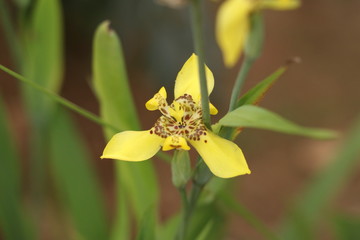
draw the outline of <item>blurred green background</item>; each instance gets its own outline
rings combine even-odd
[[[302,7],[296,10],[280,12],[265,11],[266,35],[263,54],[252,69],[245,85],[245,90],[256,84],[292,57],[299,56],[303,63],[292,66],[271,90],[262,103],[263,106],[303,125],[328,128],[341,132],[339,139],[328,141],[320,141],[265,131],[246,129],[240,135],[237,142],[244,152],[252,171],[251,175],[236,178],[237,197],[255,214],[271,227],[278,226],[283,219],[287,208],[295,202],[304,187],[314,176],[327,166],[344,139],[344,135],[360,112],[359,92],[360,88],[360,0],[304,0]],[[162,86],[166,86],[172,100],[172,89],[177,72],[193,51],[188,8],[172,9],[150,0],[62,0],[64,18],[65,42],[65,72],[61,95],[75,103],[98,114],[98,103],[91,89],[91,70],[92,42],[95,29],[104,20],[108,19],[122,41],[131,86],[143,128],[150,128],[159,115],[145,110],[144,103]],[[226,113],[232,86],[240,64],[228,71],[223,65],[220,51],[214,40],[214,21],[219,3],[206,0],[205,9],[206,62],[215,75],[215,88],[210,100],[219,110],[219,116],[213,118],[214,122]],[[0,94],[4,99],[12,132],[22,160],[23,176],[22,187],[26,201],[28,192],[29,164],[29,153],[27,143],[29,136],[29,125],[20,96],[19,83],[4,72],[0,72]],[[114,207],[114,161],[98,159],[105,145],[101,127],[77,115],[71,114],[84,138],[99,177],[108,215],[111,219]],[[348,176],[346,183],[331,204],[331,211],[344,213],[360,217],[360,170],[358,165]],[[177,190],[171,185],[170,166],[157,158],[154,162],[161,189],[160,218],[166,219],[178,210],[180,204]],[[260,235],[238,217],[232,217],[227,230],[227,239],[263,239]],[[42,239],[58,239],[56,232],[58,222],[53,205],[49,204],[42,222]],[[11,68],[14,64],[0,23],[0,63]],[[336,235],[327,221],[318,230],[319,239],[331,239]],[[6,1],[10,7],[13,19],[17,20],[17,12],[12,1]],[[50,199],[54,194],[50,189],[54,183],[48,181],[46,185]]]

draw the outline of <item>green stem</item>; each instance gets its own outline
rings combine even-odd
[[[30,81],[19,74],[7,68],[2,65],[0,65],[0,69],[17,79],[26,84],[29,85],[34,88],[47,95],[55,101],[72,110],[90,120],[100,125],[108,127],[116,131],[122,131],[122,130],[110,124],[105,122],[99,118],[99,117],[92,113],[84,109],[64,98],[35,83],[31,81]]]
[[[11,70],[0,64],[0,69],[17,79],[24,83],[29,85],[34,88],[47,95],[55,101],[70,109],[88,119],[102,126],[108,127],[118,132],[124,131],[124,130],[114,126],[106,122],[105,122],[100,118],[94,114],[88,111],[58,95],[48,90],[33,82],[28,80],[22,76]],[[168,155],[160,151],[157,154],[158,157],[170,163],[171,159],[172,158]]]
[[[243,84],[254,61],[252,58],[248,57],[247,58],[246,54],[242,65],[237,77],[232,91],[229,107],[229,112],[235,109],[237,100],[239,97]]]
[[[21,53],[20,49],[20,45],[16,36],[12,22],[10,16],[9,17],[9,12],[7,7],[3,0],[0,0],[0,14],[1,20],[5,35],[5,37],[9,46],[11,56],[13,61],[14,61],[14,65],[20,68],[20,63],[21,63],[20,59]]]
[[[201,100],[203,119],[204,124],[211,130],[210,114],[209,101],[209,97],[206,78],[205,65],[204,46],[202,30],[202,26],[201,1],[199,0],[192,0],[191,5],[191,17],[193,37],[195,52],[198,56],[199,75],[200,79]]]
[[[196,204],[203,188],[203,185],[200,185],[194,182],[193,187],[192,187],[189,200],[186,197],[186,195],[183,196],[183,193],[180,192],[182,196],[183,202],[183,212],[181,221],[179,229],[175,238],[177,240],[182,240],[186,239],[186,236],[192,215],[196,206]]]

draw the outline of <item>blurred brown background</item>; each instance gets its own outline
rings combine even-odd
[[[342,135],[339,139],[331,141],[319,141],[276,133],[249,129],[244,130],[237,140],[246,156],[253,174],[235,179],[238,197],[258,216],[271,226],[276,226],[280,221],[287,206],[291,204],[310,178],[331,160],[333,155],[341,144],[344,134],[360,111],[360,0],[304,0],[301,8],[294,11],[265,11],[266,36],[263,54],[252,69],[245,85],[246,90],[271,73],[291,57],[299,56],[303,63],[292,66],[289,70],[271,90],[262,102],[263,106],[303,125],[328,128],[340,131]],[[144,129],[150,128],[159,115],[153,112],[147,112],[143,104],[164,84],[172,98],[172,90],[177,72],[193,51],[188,8],[176,10],[161,6],[150,0],[105,0],[101,1],[89,0],[62,0],[65,20],[66,70],[63,88],[61,93],[64,97],[93,112],[98,113],[97,101],[91,90],[91,63],[92,39],[95,29],[102,20],[109,19],[122,40],[132,89]],[[214,121],[226,113],[232,87],[239,65],[230,70],[224,68],[219,49],[214,40],[214,21],[219,3],[206,1],[206,62],[215,75],[215,89],[211,97],[213,103],[219,110],[219,115]],[[74,114],[79,127],[82,131],[91,152],[106,194],[110,210],[113,203],[113,163],[109,160],[100,161],[99,157],[105,144],[100,127],[85,119]],[[0,93],[5,99],[18,145],[24,150],[23,155],[26,160],[26,148],[25,143],[28,126],[21,101],[17,81],[0,71]],[[340,208],[349,213],[360,215],[360,173],[358,167],[350,178],[347,185],[333,204],[335,209]],[[169,167],[160,160],[155,160],[158,170],[159,181],[162,186],[162,219],[166,218],[178,209],[178,196],[176,190],[172,187]],[[230,226],[229,239],[236,239],[241,236],[245,236],[249,239],[262,239],[245,222],[234,218]],[[11,68],[12,64],[3,33],[0,28],[0,63]],[[332,234],[325,234],[322,239],[329,239]]]

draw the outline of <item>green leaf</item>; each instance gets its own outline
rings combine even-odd
[[[143,217],[140,223],[140,225],[139,230],[137,235],[136,240],[156,240],[156,219],[153,217],[157,214],[154,213],[154,208],[149,208],[143,215]]]
[[[224,191],[222,191],[219,195],[220,199],[223,203],[226,208],[232,213],[236,214],[240,217],[246,222],[250,225],[260,234],[266,239],[275,240],[279,239],[265,224],[254,215],[251,211],[241,204],[232,196],[228,193]]]
[[[174,215],[169,219],[161,226],[159,228],[158,234],[158,238],[159,240],[163,240],[174,239],[176,235],[176,232],[180,223],[181,218],[181,214],[178,214],[178,213]]]
[[[26,240],[35,239],[34,234],[27,221],[21,197],[21,173],[19,163],[19,158],[17,154],[8,127],[6,119],[5,109],[0,100],[0,150],[1,154],[0,163],[0,187],[1,191],[0,198],[0,222],[1,230],[4,235],[5,239],[22,239]]]
[[[119,39],[114,31],[109,28],[109,22],[106,21],[101,24],[96,31],[94,40],[93,51],[93,80],[94,88],[100,104],[101,117],[107,122],[122,129],[129,129],[136,130],[140,128],[128,82],[121,44]],[[153,166],[151,161],[147,161],[136,164],[122,161],[116,161],[117,191],[117,195],[118,201],[125,201],[118,205],[123,207],[127,202],[133,205],[137,222],[140,223],[144,213],[151,207],[157,209],[157,205],[159,192],[156,178]],[[130,239],[125,233],[129,230],[129,217],[124,216],[124,213],[119,206],[117,211],[117,216],[113,239]],[[115,132],[111,129],[105,129],[106,138],[109,139]]]
[[[336,232],[339,237],[338,239],[347,240],[351,240],[360,239],[360,217],[358,216],[353,216],[341,214],[340,216],[340,214],[335,217],[334,221],[335,227]]]
[[[337,134],[333,131],[323,129],[303,127],[283,118],[280,116],[274,113],[264,109],[257,106],[248,105],[244,105],[225,115],[219,122],[221,124],[225,126],[236,127],[247,127],[263,129],[281,132],[284,133],[297,135],[320,139],[327,139],[334,138]]]
[[[31,2],[31,0],[13,0],[14,4],[15,2],[16,4],[19,8],[24,8],[24,9],[28,7]]]
[[[98,28],[95,34],[93,50],[93,83],[95,92],[100,102],[100,110],[103,120],[122,129],[135,130],[140,127],[128,81],[121,43],[120,40],[116,34],[110,27],[110,22],[104,21]],[[115,132],[111,129],[106,129],[106,135],[109,139]]]
[[[284,223],[283,239],[301,240],[302,239],[314,239],[313,235],[313,231],[317,223],[323,215],[324,211],[337,193],[359,164],[360,150],[359,146],[360,138],[360,117],[352,129],[349,131],[349,135],[339,152],[325,169],[317,175],[313,181],[309,183],[308,187],[305,190],[299,197],[297,204],[290,210],[290,214]]]
[[[236,105],[238,107],[244,105],[251,104],[255,105],[259,103],[262,99],[266,93],[271,87],[283,74],[287,69],[288,68],[286,65],[285,67],[281,67],[278,69],[273,73],[267,77],[246,93],[239,99]]]
[[[213,203],[207,204],[197,205],[193,215],[190,221],[188,232],[186,239],[190,240],[197,239],[201,239],[201,238],[209,240],[214,240],[223,239],[224,228],[226,223],[223,212],[217,207],[216,202],[211,202]],[[212,225],[211,229],[209,229],[208,225]]]
[[[53,92],[58,92],[62,82],[63,66],[63,43],[62,20],[61,6],[58,0],[38,0],[35,4],[31,20],[24,37],[25,48],[24,55],[23,71],[26,78]],[[33,120],[40,125],[48,120],[55,105],[50,99],[40,94],[35,90],[31,88],[25,87],[26,103],[30,111]]]
[[[71,120],[63,109],[59,108],[55,118],[51,125],[50,140],[50,155],[52,170],[59,195],[66,208],[67,212],[71,216],[76,229],[84,239],[92,240],[104,239],[108,239],[108,222],[105,213],[105,208],[103,194],[100,190],[99,183],[93,167],[89,162],[90,158],[83,141]]]

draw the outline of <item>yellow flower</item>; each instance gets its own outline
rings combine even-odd
[[[162,114],[151,129],[146,131],[125,131],[114,135],[105,148],[101,158],[108,158],[129,161],[141,161],[146,160],[152,157],[162,148],[163,151],[174,149],[190,150],[189,142],[196,149],[214,175],[224,178],[228,178],[244,174],[251,174],[243,154],[240,148],[234,143],[218,136],[214,133],[207,129],[202,120],[202,116],[200,88],[198,73],[198,62],[197,57],[194,53],[184,65],[178,74],[176,79],[174,92],[175,100],[169,105],[166,100],[167,96],[164,86],[145,105],[149,111],[159,110]],[[214,86],[214,78],[210,69],[205,66],[209,93],[210,94]],[[210,104],[210,110],[211,114],[216,114],[217,110],[214,106]]]
[[[216,21],[216,38],[222,52],[225,65],[228,67],[234,66],[241,54],[249,32],[250,30],[250,14],[265,8],[277,10],[287,10],[297,8],[300,4],[300,0],[227,0],[220,6]]]

